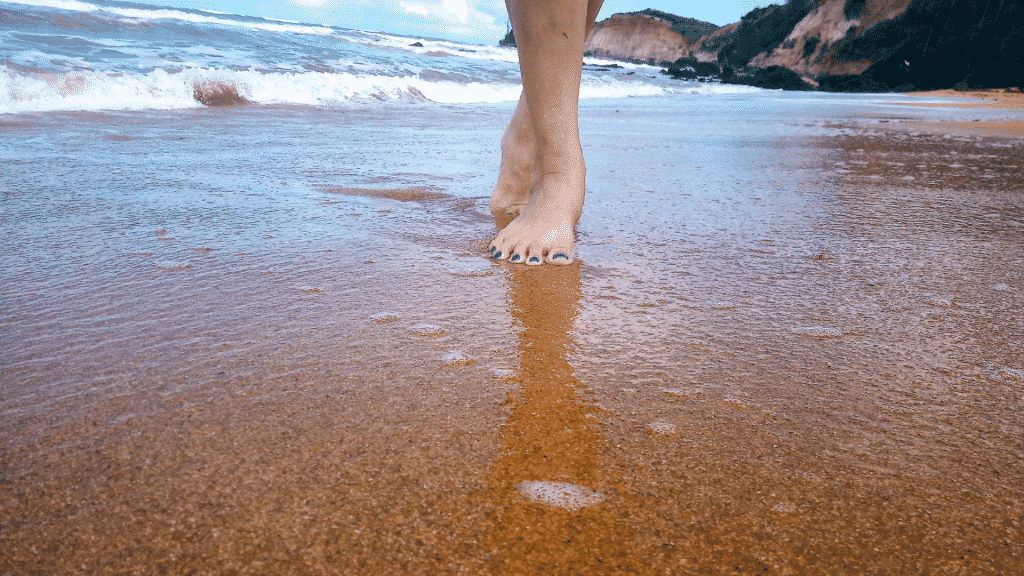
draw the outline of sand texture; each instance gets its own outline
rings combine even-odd
[[[965,91],[942,90],[915,92],[910,95],[925,97],[959,98],[959,101],[937,103],[933,102],[900,102],[901,105],[938,108],[954,108],[984,110],[1024,110],[1024,93],[993,89]],[[984,121],[976,118],[966,122],[925,122],[913,124],[918,129],[934,133],[945,133],[961,135],[1024,137],[1024,120],[1019,119],[992,121]],[[962,101],[969,98],[976,101]]]
[[[255,106],[172,112],[24,115],[0,126],[0,227],[6,251],[0,272],[0,574],[283,574],[775,574],[802,575],[930,574],[1013,575],[1024,565],[1024,190],[1021,139],[918,132],[902,124],[880,131],[878,117],[969,122],[962,112],[878,105],[860,107],[810,94],[753,98],[672,97],[588,103],[581,112],[589,185],[574,266],[526,267],[483,257],[494,231],[486,201],[499,162],[497,142],[512,105],[331,110]]]

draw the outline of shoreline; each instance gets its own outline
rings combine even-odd
[[[1024,110],[1024,93],[1010,92],[994,89],[974,90],[962,92],[950,89],[922,91],[903,93],[908,96],[981,99],[985,102],[953,102],[945,103],[923,102],[892,102],[896,105],[935,108],[985,109],[992,110]],[[974,120],[969,122],[920,122],[902,123],[901,127],[912,127],[917,130],[955,135],[1009,137],[1013,138],[1024,137],[1024,120],[1011,120],[989,121]]]

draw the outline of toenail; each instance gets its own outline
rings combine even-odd
[[[493,254],[492,258],[497,259],[501,259],[503,255],[504,254],[500,251]]]
[[[518,254],[515,254],[511,257],[510,262],[518,262],[522,260],[522,256]]]
[[[489,252],[494,253],[496,249],[496,246],[491,246]]]
[[[562,253],[557,253],[552,256],[552,260],[556,259],[561,258],[568,260],[569,258],[566,254]]]
[[[529,258],[528,263],[539,264],[541,261],[539,257],[534,256],[534,257]]]

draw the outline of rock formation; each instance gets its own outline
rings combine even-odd
[[[617,15],[597,24],[588,40],[587,50],[605,56],[643,61],[672,62],[688,57],[737,69],[782,66],[805,77],[815,77],[824,89],[864,91],[947,88],[958,85],[969,87],[999,87],[1024,85],[1024,3],[1009,0],[791,0],[786,3],[753,10],[736,23],[695,36],[679,33],[681,18],[652,11]]]
[[[628,60],[670,62],[689,55],[690,43],[717,29],[714,24],[649,9],[641,12],[616,14],[604,21],[596,23],[586,42],[585,51],[593,55]]]

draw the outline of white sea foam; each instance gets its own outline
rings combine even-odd
[[[564,508],[570,510],[575,510],[601,502],[605,499],[605,495],[584,486],[562,482],[549,482],[534,481],[530,482],[522,482],[515,488],[528,499],[536,503]]]
[[[343,104],[347,102],[425,100],[445,104],[462,104],[512,102],[518,100],[521,89],[518,84],[470,82],[466,84],[450,81],[429,81],[413,76],[396,76],[331,72],[267,72],[191,67],[174,73],[159,69],[146,73],[121,73],[89,70],[52,74],[26,74],[0,65],[0,113],[115,110],[193,108],[201,105],[192,97],[197,83],[220,85],[232,88],[242,97],[256,104],[293,104],[316,105]],[[584,98],[615,98],[656,95],[664,92],[657,86],[613,80],[598,80],[585,83],[580,96]]]
[[[836,328],[819,326],[804,326],[791,329],[795,334],[818,338],[838,338],[843,336],[842,331]]]
[[[498,47],[465,44],[443,40],[421,39],[389,35],[382,33],[364,33],[374,46],[396,48],[409,51],[417,54],[438,53],[442,52],[473,60],[482,60],[513,63],[518,63],[518,54],[515,49]]]

